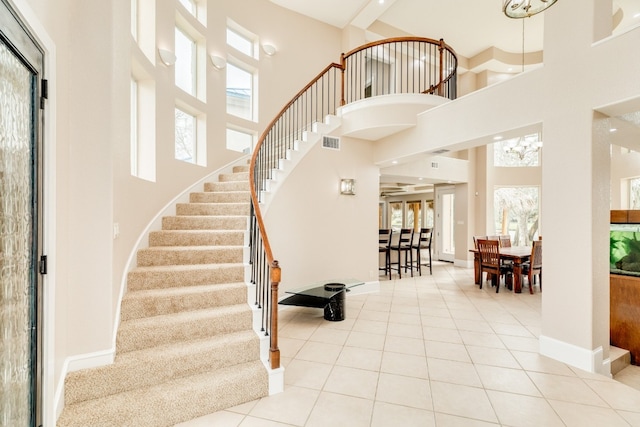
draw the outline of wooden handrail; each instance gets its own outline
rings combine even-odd
[[[438,74],[434,73],[436,65],[427,62],[424,68],[429,67],[429,80],[420,80],[424,75],[413,76],[413,80],[409,80],[409,63],[406,67],[407,79],[403,80],[401,61],[397,79],[400,91],[413,90],[417,93],[428,93],[455,98],[455,80],[452,86],[447,84],[456,76],[457,61],[456,52],[442,40],[418,37],[398,37],[368,43],[341,55],[340,63],[331,63],[326,67],[291,99],[278,113],[259,138],[250,161],[249,172],[252,209],[252,250],[257,251],[256,245],[261,246],[259,255],[252,255],[253,268],[260,271],[251,277],[262,286],[268,269],[269,289],[261,288],[257,292],[256,304],[263,309],[263,329],[270,337],[269,351],[271,369],[277,369],[280,365],[280,352],[278,346],[278,290],[281,279],[281,269],[279,263],[275,260],[266,230],[260,205],[262,182],[268,176],[265,170],[260,170],[257,177],[261,182],[256,179],[259,161],[260,167],[267,168],[277,164],[278,155],[292,147],[277,148],[280,141],[290,141],[307,129],[310,124],[303,122],[309,117],[311,122],[317,118],[319,109],[323,115],[331,108],[330,114],[335,114],[338,100],[341,106],[349,102],[346,98],[346,73],[351,57],[374,46],[389,45],[389,50],[398,56],[397,43],[412,43],[400,46],[400,58],[412,56],[403,54],[416,49],[415,43],[418,43],[418,53],[422,52],[423,44],[428,45],[429,57],[436,57],[435,47],[438,49]],[[368,92],[353,93],[353,88],[360,90],[356,85],[363,82],[359,80],[349,87],[351,99],[355,100],[374,95],[370,87]],[[337,75],[329,73],[333,70],[340,70],[340,88],[337,92]],[[335,87],[323,86],[325,76],[330,84],[333,76]],[[357,80],[361,59],[356,57],[355,62]],[[445,70],[445,50],[447,53],[447,70]],[[363,53],[365,60],[373,57]],[[321,102],[318,98],[318,88],[320,88]],[[390,79],[393,85],[395,90],[396,81]],[[327,94],[327,105],[323,104]],[[303,109],[304,113],[299,113],[298,109]],[[304,115],[304,120],[300,120],[300,115]]]

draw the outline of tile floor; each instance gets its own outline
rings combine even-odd
[[[282,362],[285,367],[285,392],[182,423],[179,427],[230,426],[252,427],[299,426],[384,426],[571,426],[640,426],[640,367],[625,368],[616,377],[639,390],[614,380],[582,371],[537,354],[540,328],[541,294],[515,294],[505,290],[496,295],[489,285],[480,290],[473,283],[473,270],[434,263],[433,276],[387,280],[381,278],[380,293],[347,296],[346,320],[339,322],[324,321],[321,309],[282,307],[279,333]]]

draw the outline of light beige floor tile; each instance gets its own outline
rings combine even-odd
[[[497,335],[493,333],[487,333],[468,331],[459,331],[461,337],[465,345],[478,346],[484,347],[499,348],[505,348],[505,346]]]
[[[239,427],[289,427],[290,424],[281,423],[274,421],[253,417],[248,416],[240,423]],[[222,426],[227,427],[227,424],[210,424],[206,427],[218,426]]]
[[[376,402],[374,406],[373,415],[371,425],[373,427],[388,427],[392,426],[413,427],[436,427],[434,414],[430,411],[382,402]]]
[[[323,391],[341,394],[369,399],[373,399],[375,396],[379,373],[377,372],[347,367],[335,366],[330,375],[326,383]]]
[[[631,426],[636,427],[640,427],[640,413],[636,412],[622,411],[617,411],[619,415],[623,417]]]
[[[413,314],[409,314],[397,312],[391,312],[389,319],[389,323],[394,323],[408,325],[412,325],[421,326],[421,318],[419,313]]]
[[[435,328],[433,327],[423,327],[423,335],[424,339],[434,341],[453,343],[463,343],[461,336],[457,330]]]
[[[437,359],[427,358],[429,376],[432,380],[476,387],[482,387],[482,384],[473,364],[469,363],[440,359]]]
[[[610,427],[628,427],[629,424],[625,421],[623,417],[618,414],[612,409],[608,408],[585,405],[563,401],[548,400],[550,404],[560,417],[567,427],[599,427],[603,426]]]
[[[615,380],[634,388],[640,390],[640,366],[630,365],[623,369],[615,375]]]
[[[418,324],[414,325],[410,324],[395,323],[389,322],[388,324],[387,335],[403,337],[411,338],[422,339],[423,335],[422,327]]]
[[[475,346],[471,345],[467,345],[466,348],[474,364],[496,366],[515,369],[520,368],[519,364],[509,351],[505,349]]]
[[[375,371],[379,371],[380,369],[382,358],[382,351],[378,350],[364,349],[353,347],[344,347],[337,360],[336,365]]]
[[[512,369],[500,367],[480,365],[476,365],[475,367],[485,389],[492,390],[542,397],[538,389],[526,373],[520,369]]]
[[[353,327],[354,331],[371,333],[382,334],[386,334],[387,328],[387,322],[367,320],[361,319],[357,319]]]
[[[471,307],[468,309],[452,309],[450,306],[449,311],[452,318],[458,320],[465,320],[484,321],[484,319],[481,314],[481,313],[476,310],[475,307]]]
[[[425,355],[424,343],[421,339],[417,339],[401,337],[391,336],[387,336],[384,351],[397,352],[397,353],[410,354],[421,356]]]
[[[318,343],[316,342],[308,341],[300,350],[296,356],[296,359],[329,364],[334,364],[338,357],[343,347],[333,344]]]
[[[391,352],[383,352],[382,363],[380,368],[380,372],[409,376],[427,379],[428,377],[427,361],[426,357],[422,356],[411,355]]]
[[[288,338],[279,336],[278,342],[278,346],[281,353],[281,357],[294,358],[299,351],[304,345],[306,342],[305,340],[293,339]]]
[[[354,347],[370,349],[375,350],[383,350],[384,346],[385,339],[386,339],[385,335],[354,331],[351,331],[345,345],[347,346]]]
[[[390,312],[391,306],[391,302],[387,300],[388,301],[382,302],[384,301],[376,302],[370,299],[368,299],[365,303],[362,308],[364,310],[378,311],[385,312]]]
[[[457,329],[456,325],[452,318],[446,317],[441,317],[429,315],[425,316],[423,315],[421,319],[422,323],[422,326],[426,326],[438,328]]]
[[[473,419],[460,417],[452,415],[440,413],[435,413],[436,425],[439,427],[492,427],[500,424],[486,422]]]
[[[486,390],[489,397],[501,424],[510,426],[533,427],[563,427],[564,423],[545,399],[536,397]]]
[[[527,337],[512,336],[504,335],[499,335],[499,337],[502,341],[507,349],[511,350],[522,351],[535,352],[539,352],[539,340],[534,337],[529,338]]]
[[[511,351],[512,354],[523,368],[528,371],[549,373],[554,374],[571,376],[575,376],[575,373],[566,365],[558,361],[548,358],[537,353],[516,351]]]
[[[216,426],[216,425],[232,427],[239,426],[245,417],[245,415],[226,411],[220,411],[218,412],[201,417],[188,421],[174,425],[174,427],[205,427]]]
[[[455,384],[433,381],[431,381],[431,387],[434,410],[437,413],[443,413],[472,419],[482,421],[497,423],[498,420],[484,389]]]
[[[429,358],[436,358],[470,363],[471,359],[464,344],[459,344],[426,340],[425,345],[426,353]]]
[[[410,407],[430,410],[432,406],[430,387],[428,380],[397,375],[385,373],[380,373],[377,392],[375,397],[377,401],[408,406]]]
[[[615,381],[600,381],[585,379],[584,381],[604,400],[614,409],[623,410],[633,412],[640,412],[640,391],[633,389],[626,385]]]
[[[318,328],[311,336],[308,340],[312,341],[330,344],[344,345],[349,335],[349,331],[339,330],[334,329],[330,328]]]
[[[457,329],[464,331],[471,331],[487,333],[493,333],[493,330],[487,322],[480,320],[455,319],[454,319]]]
[[[255,399],[257,400],[250,401],[227,409],[227,411],[233,412],[241,414],[249,414],[251,411],[260,400],[261,399]]]
[[[324,328],[338,330],[343,330],[350,331],[353,327],[356,321],[358,313],[354,314],[347,312],[344,320],[340,321],[328,321],[323,319],[322,323],[319,324],[319,328]]]
[[[607,406],[604,400],[599,397],[581,378],[542,373],[531,372],[527,373],[545,398],[600,407]]]
[[[295,322],[290,322],[279,330],[279,336],[281,337],[297,339],[305,340],[309,339],[316,330],[318,328],[318,324],[299,324]]]
[[[529,330],[523,326],[519,324],[509,324],[492,322],[490,325],[495,333],[501,335],[514,336],[530,338],[533,338],[533,336]]]
[[[323,387],[334,365],[294,359],[286,366],[284,380],[287,385],[309,388],[319,390]]]
[[[388,321],[389,316],[389,312],[381,311],[365,310],[361,310],[358,316],[358,319],[384,322]]]
[[[306,427],[323,427],[327,426],[344,427],[367,427],[370,425],[373,411],[373,400],[359,398],[326,392],[322,392],[305,426]]]
[[[249,415],[255,417],[298,426],[303,426],[310,414],[320,393],[319,391],[298,387],[285,387],[285,391],[282,393],[263,398],[258,402],[252,410]]]

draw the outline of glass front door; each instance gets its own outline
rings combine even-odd
[[[41,278],[38,269],[40,246],[41,203],[40,178],[40,129],[41,123],[39,93],[43,55],[5,0],[0,0],[0,282],[2,286],[0,290],[0,427],[21,427],[40,425],[40,364],[41,353],[39,320],[41,309],[38,301]]]

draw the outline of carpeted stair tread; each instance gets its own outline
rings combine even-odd
[[[200,246],[223,245],[244,245],[245,241],[245,231],[237,230],[227,231],[229,230],[163,230],[159,231],[154,231],[149,233],[149,246]]]
[[[237,165],[232,168],[232,169],[234,173],[245,172],[249,172],[249,166],[248,164],[246,165]]]
[[[238,172],[234,173],[223,173],[219,174],[218,179],[220,182],[239,181],[247,181],[248,183],[249,177],[249,172]]]
[[[57,423],[57,427],[162,427],[169,426],[266,396],[268,392],[268,384],[267,373],[262,362],[256,361],[206,373],[182,378],[151,387],[138,389],[113,395],[105,398],[87,401],[67,406]]]
[[[140,249],[137,254],[137,266],[176,265],[212,264],[215,263],[238,263],[243,262],[244,246],[155,246],[150,248]]]
[[[252,328],[252,313],[250,307],[246,303],[235,305],[183,312],[137,319],[121,322],[117,335],[116,342],[117,354],[148,348],[168,343],[175,343],[215,336],[226,333],[235,332]]]
[[[227,192],[194,192],[189,195],[189,201],[193,203],[233,203],[248,202],[250,199],[250,191],[229,191]]]
[[[214,229],[237,230],[247,230],[248,216],[200,216],[186,215],[184,216],[167,216],[162,218],[162,230],[207,230]]]
[[[248,180],[244,181],[237,181],[215,182],[208,182],[204,184],[204,192],[225,191],[250,191],[250,186]]]
[[[124,353],[117,356],[113,364],[93,369],[86,369],[70,373],[65,380],[65,403],[70,404],[103,397],[143,387],[148,387],[182,377],[194,375],[248,362],[259,360],[260,345],[258,336],[251,329],[207,338]]]
[[[169,288],[132,291],[127,292],[123,298],[121,308],[121,321],[129,320],[194,310],[246,303],[247,299],[247,285],[241,282],[236,283],[230,283]]]
[[[128,289],[133,291],[137,290],[199,285],[239,282],[244,280],[244,265],[239,263],[223,263],[219,264],[168,265],[138,267],[129,272],[127,278],[127,283]]]
[[[250,215],[250,203],[247,202],[241,203],[180,203],[176,204],[176,214],[179,215]]]

